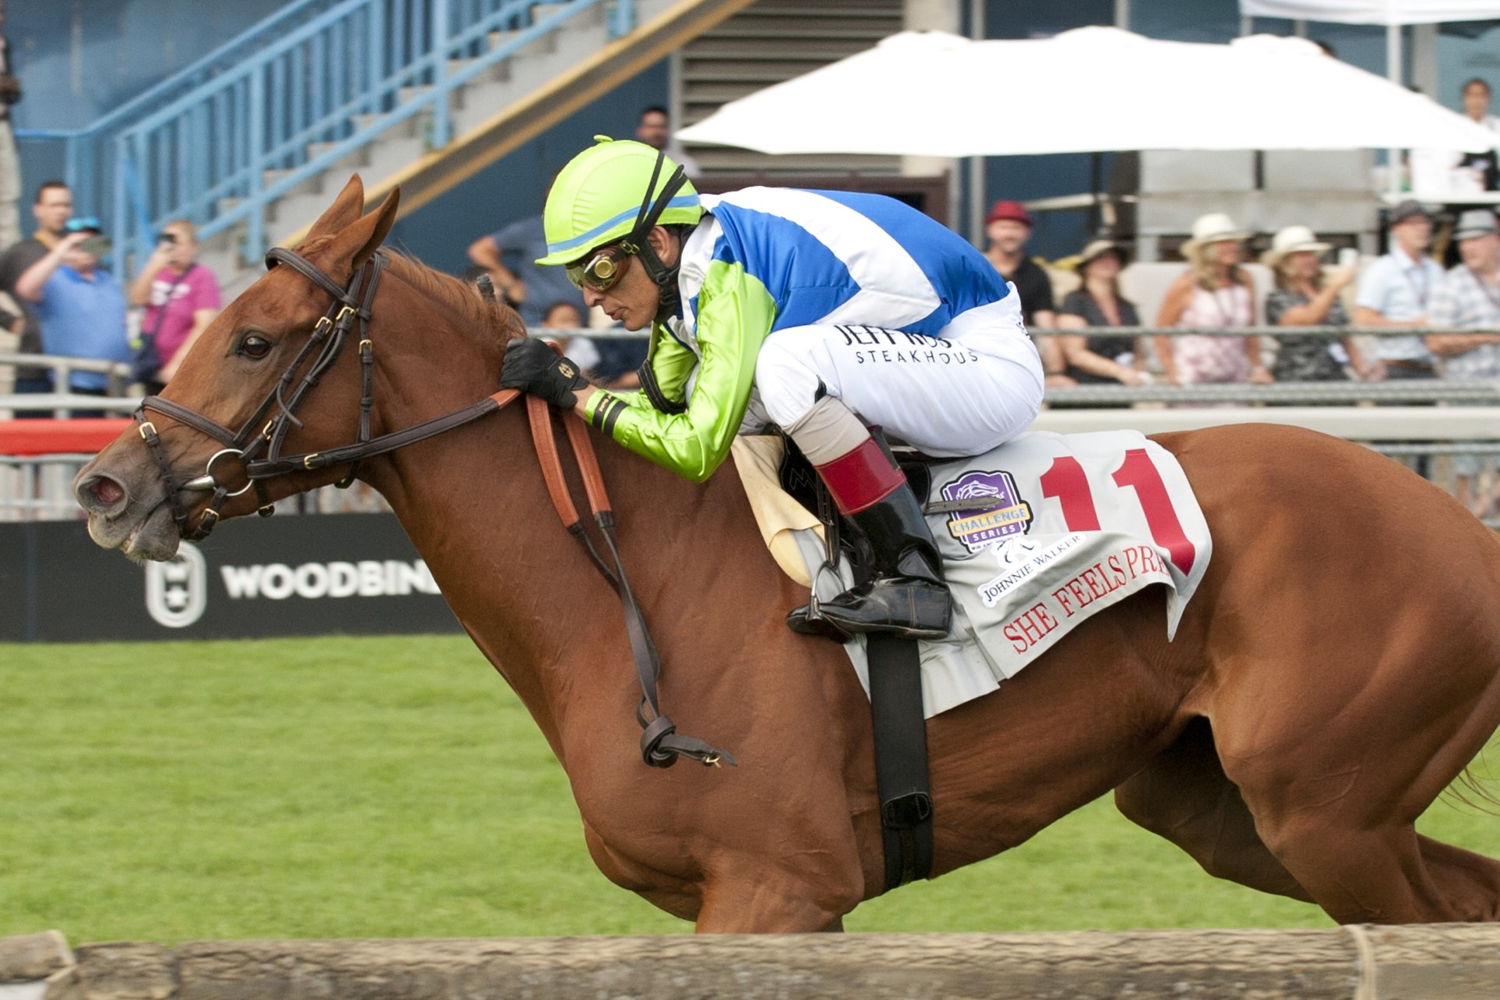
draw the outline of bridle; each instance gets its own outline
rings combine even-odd
[[[133,415],[161,478],[174,521],[183,536],[195,541],[207,537],[219,520],[224,501],[255,488],[261,517],[274,512],[264,482],[278,476],[348,463],[349,468],[337,486],[352,484],[360,461],[441,434],[503,408],[521,395],[517,389],[501,390],[469,406],[379,437],[369,437],[374,388],[374,347],[369,328],[373,304],[387,258],[384,250],[376,250],[342,288],[328,274],[295,251],[275,246],[266,255],[267,268],[286,264],[333,297],[333,303],[316,323],[306,343],[238,432],[177,402],[147,395]],[[606,544],[609,564],[591,539],[569,495],[554,437],[550,406],[537,396],[526,396],[532,435],[549,496],[566,530],[580,541],[591,561],[621,598],[629,642],[643,693],[636,715],[642,728],[641,751],[647,765],[667,768],[682,754],[710,766],[736,762],[729,752],[676,732],[675,724],[659,710],[657,690],[661,667],[659,657],[625,575],[614,534],[613,513],[587,430],[581,420],[565,420],[566,431],[598,529]],[[282,448],[290,429],[304,425],[293,413],[341,353],[357,323],[361,376],[360,417],[355,443],[319,452],[283,455]],[[203,474],[180,482],[174,478],[158,431],[146,414],[149,409],[191,427],[225,445],[208,459]],[[214,476],[215,462],[230,455],[242,462],[248,482],[234,490]],[[180,491],[214,491],[197,526],[187,535],[188,511],[179,498]],[[314,358],[299,382],[297,374],[310,356]]]
[[[280,454],[289,430],[303,425],[293,412],[343,351],[351,330],[358,323],[362,383],[359,428],[349,471],[338,485],[347,486],[353,481],[359,459],[368,456],[370,416],[373,399],[373,344],[368,329],[372,306],[386,261],[385,252],[377,250],[352,276],[347,287],[341,287],[321,269],[296,252],[276,246],[266,254],[267,268],[284,262],[333,297],[333,303],[315,325],[306,343],[281,375],[276,384],[237,431],[176,402],[152,395],[145,397],[133,417],[158,469],[175,522],[185,538],[202,540],[215,528],[224,502],[255,487],[260,515],[269,516],[273,511],[264,480],[299,469],[312,470],[334,463],[317,452],[286,457]],[[196,429],[225,445],[207,460],[203,475],[175,482],[157,429],[146,413],[152,410]],[[188,533],[188,511],[179,497],[181,491],[211,489],[213,493],[195,528]],[[248,481],[234,490],[214,476],[215,462],[229,457],[240,459]],[[298,383],[296,374],[316,351],[314,360]]]
[[[510,403],[518,394],[512,391],[500,391],[469,406],[380,437],[370,438],[371,413],[374,401],[374,344],[367,324],[387,258],[384,250],[376,250],[343,287],[297,252],[275,246],[266,255],[267,268],[284,263],[333,296],[333,304],[315,324],[307,342],[237,432],[182,404],[157,396],[146,396],[133,416],[159,472],[175,524],[185,539],[196,541],[207,537],[219,520],[224,501],[255,488],[261,517],[274,512],[264,481],[283,475],[346,464],[350,467],[336,485],[347,488],[354,480],[360,461],[418,442],[471,422]],[[356,440],[350,444],[317,452],[283,455],[282,449],[289,431],[304,424],[293,413],[340,355],[357,323],[361,376],[360,414]],[[174,477],[157,429],[146,413],[151,410],[189,426],[225,445],[208,459],[203,474],[180,481]],[[240,459],[247,482],[235,490],[215,477],[214,465],[225,456]],[[188,533],[189,513],[179,497],[180,491],[214,491],[196,526]],[[313,360],[299,381],[297,375],[311,356]]]

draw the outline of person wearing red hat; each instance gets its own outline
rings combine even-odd
[[[1010,200],[995,201],[986,218],[987,247],[984,254],[1003,278],[1015,286],[1021,302],[1024,323],[1032,335],[1040,354],[1047,387],[1065,387],[1075,385],[1076,381],[1065,374],[1065,360],[1059,343],[1051,336],[1037,336],[1035,331],[1055,329],[1056,317],[1050,280],[1044,270],[1023,251],[1034,226],[1034,220],[1021,202]]]

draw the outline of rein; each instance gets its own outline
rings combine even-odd
[[[274,510],[263,482],[276,476],[348,463],[350,469],[337,485],[345,488],[353,481],[359,462],[441,434],[504,408],[522,394],[516,389],[503,389],[465,408],[371,439],[370,418],[373,401],[373,343],[368,330],[372,306],[386,260],[385,251],[377,250],[343,289],[307,258],[278,246],[267,253],[267,267],[285,262],[335,299],[273,389],[237,432],[179,403],[147,395],[133,416],[160,474],[178,531],[194,542],[208,536],[218,521],[223,502],[254,487],[260,502],[257,513],[268,517]],[[621,600],[629,643],[643,695],[635,714],[643,730],[640,743],[643,762],[652,767],[669,767],[682,754],[709,766],[737,763],[729,752],[676,732],[676,725],[659,708],[660,659],[625,574],[615,537],[613,513],[590,437],[581,419],[565,420],[566,432],[598,530],[607,545],[608,563],[592,541],[569,494],[547,402],[528,395],[527,410],[533,442],[550,499],[565,529],[581,543],[590,559]],[[293,412],[338,356],[357,321],[362,384],[358,435],[355,443],[323,451],[282,456],[281,449],[290,428],[304,426]],[[172,474],[160,436],[146,411],[154,411],[193,428],[226,446],[208,459],[203,475],[179,482]],[[224,455],[240,459],[248,482],[234,491],[216,479],[213,466]],[[181,491],[212,490],[213,494],[191,536],[187,532],[188,512],[178,495]],[[295,374],[317,348],[321,349],[299,383]],[[260,423],[275,406],[275,413],[261,428]]]

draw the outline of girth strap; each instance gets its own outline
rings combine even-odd
[[[931,792],[918,641],[885,634],[867,634],[868,673],[877,780],[882,826],[887,891],[931,874],[933,859],[933,809]]]

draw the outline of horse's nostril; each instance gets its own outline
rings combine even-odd
[[[106,507],[113,506],[121,501],[127,495],[124,487],[116,481],[108,477],[100,476],[85,487],[99,505]]]

